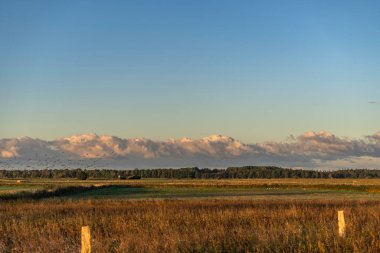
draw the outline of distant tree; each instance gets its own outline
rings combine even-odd
[[[201,169],[197,167],[190,168],[168,169],[154,169],[114,170],[102,170],[96,169],[92,170],[72,169],[68,169],[14,170],[0,170],[0,178],[11,178],[15,179],[30,178],[43,178],[47,179],[54,178],[67,178],[85,180],[89,178],[106,179],[127,178],[131,176],[135,176],[143,178],[185,178],[189,179],[202,178],[208,179],[235,178],[380,178],[380,170],[358,169],[344,169],[332,171],[323,171],[292,169],[269,166],[247,166],[243,167],[230,167],[226,169],[211,169],[207,168]]]
[[[77,175],[77,179],[82,180],[86,180],[88,177],[89,176],[87,172],[86,171],[82,171],[82,169]]]

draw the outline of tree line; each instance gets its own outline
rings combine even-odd
[[[238,178],[242,179],[257,178],[346,178],[380,178],[380,170],[358,169],[348,169],[333,171],[322,171],[312,170],[292,169],[269,166],[245,166],[243,167],[230,167],[226,169],[215,169],[192,167],[193,168],[165,169],[145,169],[123,170],[95,169],[91,170],[77,169],[52,169],[30,170],[0,170],[0,178],[13,178],[30,179],[35,178],[52,179],[67,178],[75,179],[75,178],[83,180],[88,179],[122,179],[131,178],[135,179],[142,178],[160,178],[183,179],[221,179]]]

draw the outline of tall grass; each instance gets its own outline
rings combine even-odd
[[[0,252],[78,252],[80,245],[80,230],[82,225],[89,225],[92,231],[94,252],[380,252],[380,202],[352,201],[348,202],[334,201],[259,201],[237,200],[150,200],[134,201],[112,200],[81,200],[45,199],[47,200],[9,201],[0,204]],[[346,218],[347,230],[345,238],[338,238],[337,217],[337,209],[344,209]]]
[[[110,187],[108,186],[95,186],[91,185],[89,186],[65,186],[61,187],[59,186],[43,189],[37,189],[17,191],[6,194],[0,194],[0,201],[19,200],[40,199],[52,197],[57,197],[64,196],[72,194],[84,192],[96,189]]]

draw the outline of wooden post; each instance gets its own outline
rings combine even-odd
[[[339,210],[338,213],[338,224],[339,230],[338,230],[340,238],[341,237],[345,237],[346,227],[344,218],[344,214],[343,210]]]
[[[81,230],[81,253],[91,253],[91,239],[90,230],[89,226],[83,226]]]

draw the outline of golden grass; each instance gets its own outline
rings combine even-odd
[[[93,243],[93,252],[380,252],[380,202],[346,201],[261,201],[239,200],[146,200],[134,201],[112,200],[56,200],[3,202],[0,206],[0,252],[80,252],[81,225],[90,225]],[[337,210],[344,210],[346,225],[346,238],[338,238]]]
[[[16,179],[0,179],[0,186],[12,185],[15,186],[40,186],[44,187],[61,186],[79,186],[94,185],[98,186],[107,185],[123,185],[149,187],[166,187],[171,186],[182,187],[205,187],[209,186],[216,187],[249,187],[262,186],[291,187],[338,186],[351,186],[356,187],[370,186],[380,192],[380,179],[222,179],[218,180],[214,179],[152,179],[130,180],[85,180],[85,181],[73,179],[31,179],[20,182]]]

